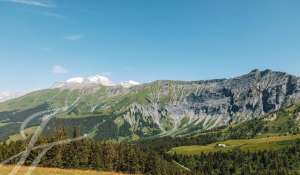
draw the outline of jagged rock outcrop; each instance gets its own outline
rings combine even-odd
[[[257,70],[253,70],[248,74],[232,79],[227,79],[204,81],[183,82],[181,81],[159,81],[151,84],[152,88],[149,103],[143,105],[135,104],[129,107],[129,111],[125,116],[125,120],[129,122],[136,129],[144,127],[139,125],[139,121],[147,122],[152,121],[162,132],[162,134],[176,134],[188,130],[193,127],[197,127],[203,129],[207,129],[218,126],[226,125],[231,122],[236,123],[251,119],[256,117],[260,117],[268,113],[273,112],[279,109],[283,106],[288,106],[300,99],[300,83],[299,78],[282,72],[274,72],[270,70],[261,71]]]

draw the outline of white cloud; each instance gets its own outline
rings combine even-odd
[[[52,73],[55,74],[64,74],[68,73],[67,69],[60,65],[54,65],[52,68]]]
[[[45,0],[6,0],[9,2],[21,4],[35,6],[41,7],[45,7],[50,8],[48,7],[53,7],[53,4],[49,3],[49,1]]]
[[[71,41],[75,41],[79,40],[83,38],[83,35],[79,34],[75,34],[73,35],[65,36],[64,39]]]
[[[7,91],[3,91],[1,92],[0,93],[0,102],[2,102],[15,98],[25,95],[25,94],[29,92],[19,92]]]

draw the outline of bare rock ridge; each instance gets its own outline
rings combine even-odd
[[[226,125],[231,122],[239,123],[256,117],[260,117],[266,114],[277,110],[284,106],[291,105],[300,99],[300,82],[298,77],[279,72],[253,70],[248,74],[236,78],[205,81],[184,82],[178,81],[173,83],[173,87],[170,87],[170,81],[165,81],[157,82],[160,90],[157,92],[154,91],[150,93],[160,97],[160,99],[167,99],[164,97],[170,95],[170,91],[175,93],[164,102],[160,100],[155,101],[155,96],[150,103],[145,105],[133,104],[130,108],[129,112],[125,115],[125,119],[134,128],[141,128],[137,125],[142,122],[144,124],[151,121],[163,132],[160,134],[175,135],[186,134],[203,129],[207,129],[219,126]]]

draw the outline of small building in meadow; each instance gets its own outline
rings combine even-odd
[[[218,147],[225,148],[227,146],[224,144],[217,144]]]

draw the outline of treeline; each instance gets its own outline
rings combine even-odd
[[[213,143],[218,141],[222,141],[230,139],[246,139],[253,138],[263,130],[263,121],[259,119],[252,119],[254,120],[247,121],[237,126],[233,127],[229,126],[228,128],[222,127],[209,130],[194,136],[180,137],[167,137],[145,140],[141,140],[136,143],[142,147],[150,148],[160,153],[168,152],[173,147],[193,145],[204,145]]]
[[[68,144],[55,146],[46,153],[42,158],[39,166],[65,168],[70,168],[91,169],[107,171],[124,172],[124,173],[137,174],[166,175],[179,175],[190,174],[177,165],[164,159],[156,152],[149,150],[145,151],[136,146],[125,143],[101,142],[88,139],[83,139],[83,140],[72,142]],[[25,147],[28,141],[18,141],[15,142],[0,144],[0,160],[2,161],[25,150]],[[54,137],[46,138],[40,138],[36,145],[40,145],[65,139],[67,137],[63,129],[60,129]],[[30,165],[42,150],[37,149],[31,152],[24,165]],[[8,162],[11,164],[15,164],[19,160],[18,158]],[[78,136],[78,131],[74,130],[74,138]]]
[[[185,145],[203,145],[212,143],[223,140],[226,138],[222,132],[212,132],[210,133],[200,134],[200,135],[192,137],[165,137],[153,139],[143,140],[136,142],[136,146],[137,145],[142,148],[150,149],[162,154],[170,150],[171,148]]]
[[[255,137],[260,134],[264,133],[268,133],[268,126],[265,125],[265,121],[261,119],[255,119],[244,122],[238,125],[225,127],[216,128],[211,130],[200,133],[198,135],[182,137],[166,137],[146,140],[142,140],[136,143],[142,147],[146,147],[156,151],[162,153],[169,151],[173,147],[193,145],[204,145],[213,143],[218,141],[222,141],[230,139],[250,139]],[[299,134],[300,130],[296,130],[293,132],[288,132],[290,134]]]
[[[231,175],[235,174],[242,175],[288,175],[299,174],[300,160],[300,140],[291,146],[286,149],[271,151],[249,152],[244,152],[239,150],[235,150],[230,152],[219,152],[196,155],[189,156],[187,155],[179,155],[175,154],[171,157],[179,163],[192,170],[193,174],[200,175]]]

